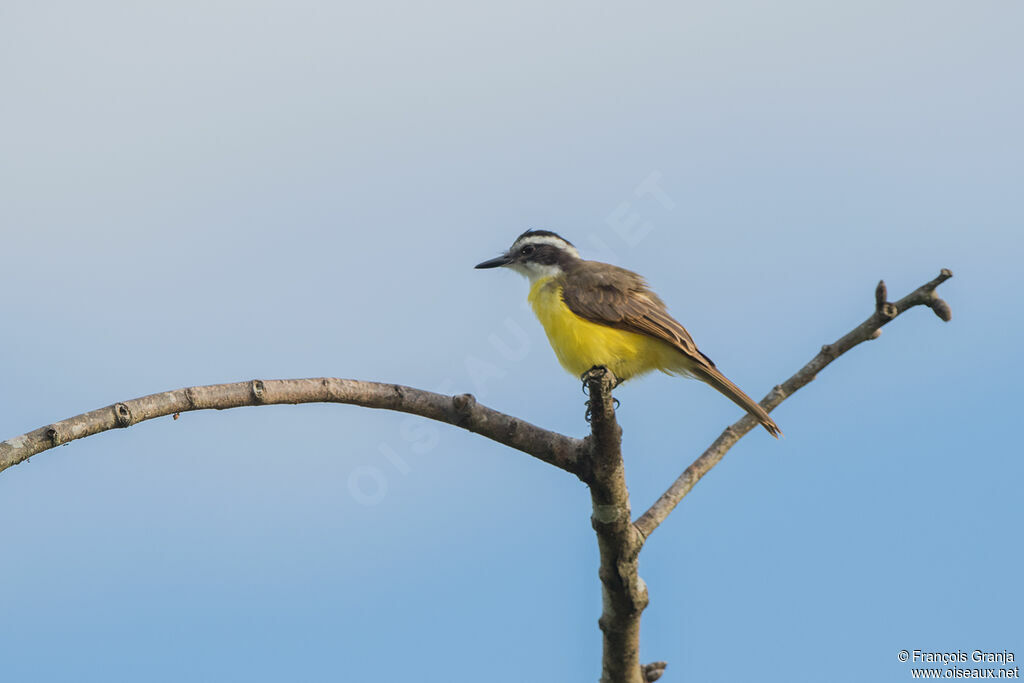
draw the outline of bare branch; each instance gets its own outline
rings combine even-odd
[[[71,441],[114,429],[132,426],[143,421],[194,410],[225,409],[247,406],[325,402],[350,404],[409,413],[454,425],[514,448],[578,476],[578,465],[584,442],[536,426],[477,403],[471,394],[449,396],[398,385],[333,378],[262,380],[185,388],[151,395],[118,403],[55,423],[0,443],[0,471],[24,461],[34,455]]]
[[[939,318],[945,321],[952,320],[951,308],[935,292],[937,287],[952,276],[951,270],[943,269],[937,277],[894,303],[886,302],[887,291],[883,280],[876,289],[876,310],[869,318],[834,343],[823,347],[813,359],[785,382],[773,388],[760,404],[769,412],[798,390],[815,379],[818,373],[838,357],[863,342],[880,336],[882,327],[913,306],[924,305],[930,307]],[[704,475],[720,461],[734,444],[757,424],[753,418],[746,416],[726,428],[704,453],[695,460],[654,504],[635,522],[635,526],[645,539],[662,523],[683,498]]]
[[[597,537],[600,555],[599,577],[602,583],[603,609],[599,622],[603,635],[602,683],[642,683],[651,680],[639,662],[639,630],[641,613],[648,603],[647,588],[638,575],[638,555],[643,542],[632,522],[621,449],[621,429],[616,420],[611,390],[617,381],[609,370],[595,367],[584,376],[590,399],[588,404],[592,433],[585,441],[588,447],[589,460],[582,468],[581,477],[590,487],[593,508],[592,521]]]

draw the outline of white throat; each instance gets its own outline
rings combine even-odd
[[[535,284],[537,281],[560,275],[564,272],[558,265],[545,265],[527,262],[529,263],[516,263],[508,266],[513,270],[528,278],[531,285]]]

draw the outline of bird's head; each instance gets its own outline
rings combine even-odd
[[[571,243],[555,233],[547,230],[528,230],[518,237],[506,253],[475,266],[477,269],[507,267],[529,278],[531,282],[541,278],[554,276],[563,272],[567,263],[580,259],[579,253]]]

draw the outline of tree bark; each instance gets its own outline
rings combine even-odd
[[[599,577],[602,585],[603,607],[599,623],[603,636],[602,683],[646,683],[645,670],[639,664],[639,632],[641,615],[648,603],[647,588],[638,574],[638,557],[642,544],[642,538],[632,523],[629,499],[621,450],[621,430],[615,417],[612,388],[617,382],[611,372],[603,368],[594,368],[584,376],[589,396],[588,409],[593,433],[586,439],[588,459],[581,476],[590,488],[593,509],[592,524],[597,536],[600,558]]]

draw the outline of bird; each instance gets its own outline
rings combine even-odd
[[[544,329],[559,362],[569,372],[580,377],[595,367],[605,367],[620,382],[657,370],[668,374],[698,379],[710,385],[755,418],[776,439],[782,432],[766,411],[723,374],[709,357],[700,351],[688,331],[669,314],[666,305],[639,274],[611,264],[583,259],[574,245],[556,233],[548,230],[532,229],[522,233],[504,254],[476,265],[477,269],[506,267],[527,277],[530,283],[528,301]]]

